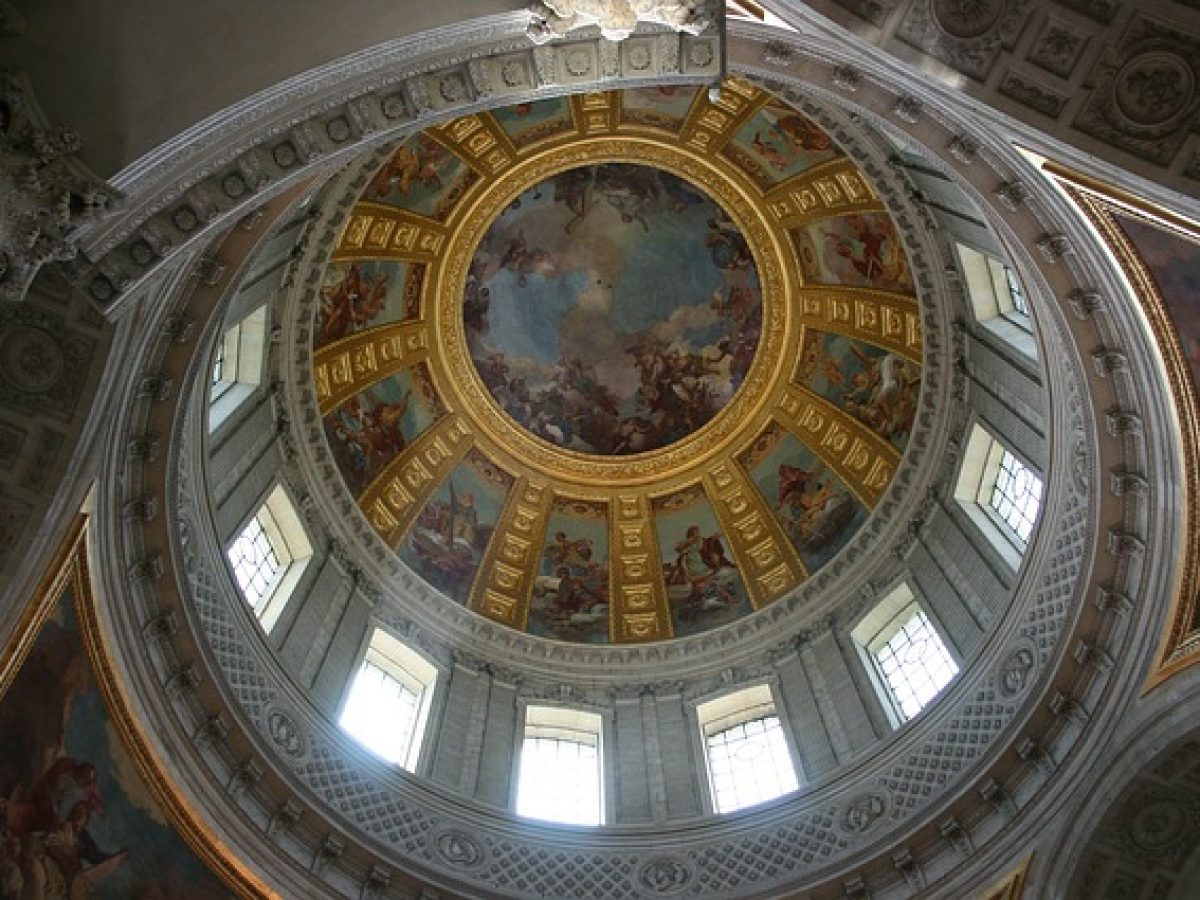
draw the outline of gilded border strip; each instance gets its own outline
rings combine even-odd
[[[1200,398],[1166,302],[1144,261],[1113,216],[1122,212],[1185,240],[1200,244],[1200,223],[1170,212],[1116,188],[1049,161],[1043,167],[1088,219],[1119,263],[1141,303],[1162,358],[1180,426],[1180,439],[1183,456],[1183,542],[1185,549],[1200,546]],[[1200,607],[1200,557],[1195,552],[1182,553],[1176,586],[1157,654],[1157,666],[1148,677],[1142,693],[1150,691],[1180,671],[1200,662],[1200,627],[1193,627]]]

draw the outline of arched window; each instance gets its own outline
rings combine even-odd
[[[250,519],[226,551],[234,577],[244,597],[267,632],[274,626],[312,553],[312,548],[298,516],[282,486],[277,485],[263,504]]]
[[[769,685],[759,685],[697,705],[697,715],[702,735],[714,812],[725,813],[762,803],[798,789],[796,770]]]
[[[224,331],[216,351],[211,374],[209,412],[209,431],[215,431],[251,393],[261,383],[264,357],[267,308],[264,304]]]
[[[383,629],[377,628],[373,632],[362,663],[348,690],[339,720],[340,726],[378,756],[410,771],[416,771],[437,673],[436,668],[417,652]]]
[[[523,735],[519,758],[515,808],[518,815],[567,824],[602,825],[604,801],[602,758],[602,720],[599,714],[568,708],[530,705],[526,707]]]
[[[852,637],[867,656],[884,705],[897,725],[915,716],[939,694],[958,672],[959,666],[929,616],[906,584],[901,584],[877,605],[852,632]]]
[[[956,498],[1001,553],[1016,567],[1031,535],[1040,510],[1043,487],[1040,477],[1015,454],[982,426],[975,422],[970,435],[956,487]]]

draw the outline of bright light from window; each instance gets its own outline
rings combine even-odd
[[[887,685],[898,711],[905,720],[912,718],[944,688],[959,669],[921,608],[914,603],[896,619],[897,623],[889,636],[877,638],[872,654],[879,671]]]
[[[385,631],[376,628],[362,665],[348,693],[339,722],[344,729],[374,753],[386,760],[410,770],[415,769],[437,670],[416,652]]]
[[[798,782],[778,717],[773,715],[743,722],[706,736],[706,748],[715,809],[722,814],[761,803],[798,789]]]
[[[1004,274],[1012,304],[1013,310],[1017,313],[1024,316],[1029,316],[1029,310],[1027,302],[1016,276],[1012,269],[1008,266],[1004,266]]]
[[[1042,486],[1040,479],[1007,450],[1002,454],[996,480],[989,501],[991,507],[1005,524],[1013,531],[1023,544],[1028,542],[1039,511]]]
[[[256,612],[260,610],[271,593],[285,565],[267,530],[271,517],[269,510],[264,506],[251,520],[227,551],[237,583],[247,601]]]
[[[600,717],[595,714],[549,707],[528,707],[526,713],[526,723],[520,758],[515,812],[522,816],[567,824],[598,825],[602,822],[602,779],[600,761]]]

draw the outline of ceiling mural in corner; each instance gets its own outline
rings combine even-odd
[[[731,622],[781,598],[835,556],[867,519],[898,468],[917,410],[923,355],[918,304],[898,232],[867,180],[819,126],[775,97],[735,78],[714,102],[703,89],[669,87],[556,98],[457,119],[409,139],[377,173],[359,199],[327,265],[313,335],[313,382],[333,458],[368,521],[405,564],[445,596],[497,622],[549,639],[586,643],[643,642],[693,635]]]

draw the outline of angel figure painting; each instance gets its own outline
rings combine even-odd
[[[880,212],[824,218],[792,233],[806,265],[806,278],[813,282],[859,286],[911,294],[914,289],[912,277],[900,238],[888,216]]]
[[[819,126],[782,101],[772,100],[740,129],[727,151],[732,156],[743,155],[753,160],[765,169],[772,183],[785,180],[809,168],[837,157],[841,153],[826,132]]]
[[[397,261],[368,260],[330,265],[325,272],[325,281],[320,291],[313,346],[321,346],[367,328],[406,319],[405,286],[409,264]]]
[[[750,474],[810,572],[822,566],[838,552],[866,519],[866,510],[844,483],[824,466],[797,438],[773,424],[740,459]]]
[[[541,439],[570,450],[603,455],[637,454],[665,446],[697,431],[725,406],[753,364],[761,330],[761,290],[752,253],[737,224],[706,194],[675,175],[646,166],[614,163],[565,170],[522,194],[495,220],[477,248],[465,285],[463,310],[468,346],[483,386],[510,417]]]
[[[460,182],[469,176],[469,170],[460,158],[426,134],[419,134],[402,145],[373,177],[365,193],[365,198],[372,201],[396,204],[419,214],[439,219],[444,218],[449,212],[455,199],[461,192]]]
[[[344,402],[325,417],[324,426],[329,443],[347,486],[357,496],[379,475],[391,460],[404,451],[408,444],[433,423],[434,415],[412,372],[403,370]]]
[[[796,380],[840,407],[902,451],[906,447],[916,416],[921,380],[920,366],[893,353],[853,339],[809,329],[806,334]]]
[[[750,613],[748,596],[738,567],[729,554],[727,540],[722,533],[707,497],[699,487],[693,487],[654,502],[655,525],[663,560],[662,565],[675,636],[679,637],[702,632]]]
[[[99,692],[75,619],[74,587],[68,587],[0,703],[0,899],[5,900],[166,900],[216,900],[233,896],[178,836],[153,798],[118,735]]]
[[[535,580],[531,602],[528,627],[531,633],[563,640],[593,643],[606,643],[609,635],[608,509],[607,504],[561,499],[556,502],[549,518],[539,572]]]
[[[477,452],[471,452],[438,488],[412,526],[399,551],[400,558],[432,585],[457,602],[467,604],[475,576],[490,540],[512,482],[512,477],[498,469]]]

